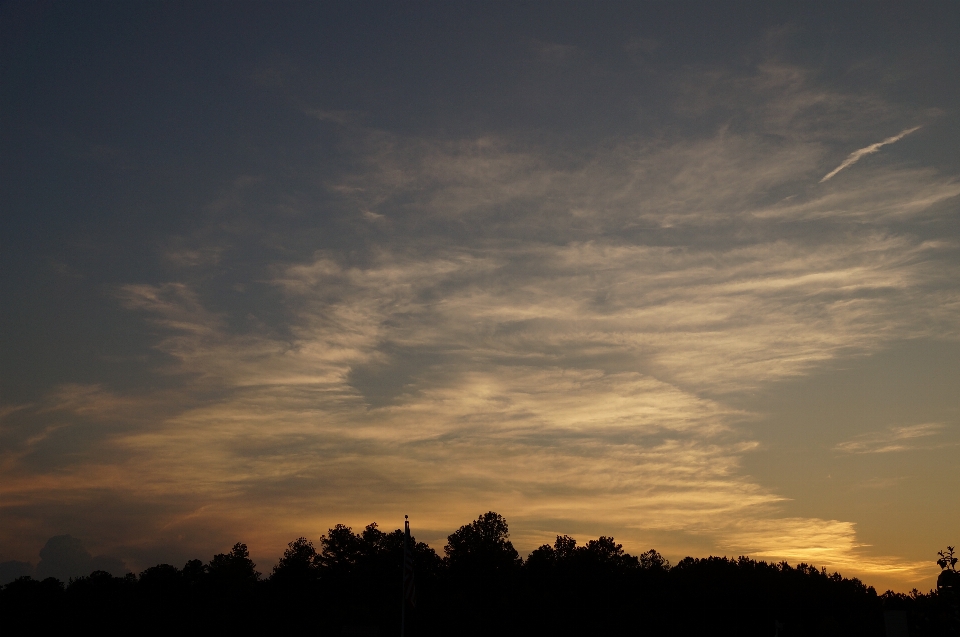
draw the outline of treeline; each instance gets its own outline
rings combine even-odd
[[[957,601],[953,589],[905,595],[888,592],[881,595],[861,582],[806,565],[772,564],[743,557],[685,558],[673,566],[653,549],[634,557],[608,536],[579,545],[572,537],[558,536],[554,544],[541,546],[523,560],[510,542],[507,521],[491,511],[449,535],[442,557],[423,542],[410,541],[416,581],[416,606],[406,606],[406,635],[695,635],[708,634],[771,635],[885,635],[885,611],[904,612],[912,635],[958,635]],[[384,532],[372,523],[358,533],[340,524],[321,537],[317,547],[303,537],[292,542],[268,577],[258,572],[242,542],[206,563],[192,559],[181,568],[163,564],[120,578],[99,570],[64,584],[52,578],[38,581],[26,576],[2,587],[0,609],[7,623],[41,631],[93,627],[103,632],[176,633],[207,631],[250,633],[305,632],[322,635],[398,635],[401,621],[401,577],[404,555],[403,531]]]

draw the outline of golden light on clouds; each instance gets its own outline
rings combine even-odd
[[[767,54],[745,67],[670,66],[662,101],[637,109],[644,123],[662,110],[681,123],[622,134],[576,136],[504,126],[447,135],[298,96],[285,72],[258,72],[252,83],[278,97],[284,118],[323,128],[303,146],[309,163],[294,152],[238,169],[189,201],[196,218],[178,228],[145,232],[155,264],[111,275],[97,290],[118,318],[117,339],[137,340],[119,360],[139,373],[52,375],[29,400],[3,395],[0,497],[17,521],[0,534],[9,555],[29,556],[32,524],[50,533],[78,529],[140,568],[159,547],[173,555],[243,539],[267,563],[298,535],[318,536],[335,523],[392,525],[409,512],[419,537],[440,549],[446,534],[483,511],[496,510],[510,521],[514,544],[524,553],[562,533],[582,538],[613,534],[632,553],[655,547],[671,558],[712,553],[804,562],[905,589],[931,580],[918,548],[874,547],[884,496],[872,495],[870,512],[819,503],[833,498],[832,474],[814,461],[797,487],[775,472],[756,472],[749,459],[790,448],[807,431],[829,431],[814,452],[842,469],[884,455],[903,475],[864,473],[859,482],[918,488],[916,453],[957,445],[956,409],[944,398],[939,414],[869,424],[810,399],[802,424],[791,429],[772,405],[792,384],[877,355],[898,343],[957,343],[960,336],[960,243],[952,233],[960,187],[957,172],[894,154],[923,138],[944,112],[829,84],[815,71]],[[539,42],[533,65],[589,64],[579,48]],[[618,52],[643,73],[654,46]]]

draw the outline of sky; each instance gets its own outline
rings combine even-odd
[[[960,84],[960,4],[944,3],[112,3],[9,2],[0,6],[0,555],[9,572],[51,572],[55,554],[120,572],[214,555],[243,540],[265,574],[289,542],[302,535],[315,541],[336,523],[394,529],[409,513],[415,537],[441,551],[447,535],[489,509],[504,515],[521,555],[565,533],[582,540],[611,534],[632,554],[654,547],[670,559],[712,555],[813,563],[885,590],[930,589],[937,575],[936,552],[960,540]]]

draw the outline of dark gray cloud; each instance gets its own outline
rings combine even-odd
[[[39,578],[54,577],[66,582],[70,578],[89,574],[92,558],[91,554],[86,550],[80,540],[69,535],[61,535],[50,538],[40,551],[40,561],[37,566],[37,574]]]
[[[13,560],[0,562],[0,585],[4,585],[20,577],[29,576],[33,576],[35,572],[34,565],[28,562]]]
[[[40,560],[36,567],[35,571],[37,578],[42,579],[49,577],[53,577],[65,582],[72,578],[88,575],[95,570],[101,570],[109,572],[115,576],[121,576],[129,572],[122,560],[104,555],[92,556],[80,540],[69,535],[58,535],[50,538],[39,552]]]

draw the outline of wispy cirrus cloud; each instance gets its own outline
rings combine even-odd
[[[337,218],[346,245],[278,250],[247,282],[268,287],[272,319],[249,320],[223,298],[216,276],[231,267],[239,222],[223,237],[224,216],[250,214],[246,193],[266,180],[241,179],[207,207],[217,221],[193,240],[175,240],[165,256],[196,278],[121,285],[116,298],[150,324],[167,389],[118,394],[96,383],[54,388],[32,417],[66,423],[34,437],[7,465],[3,494],[23,502],[65,493],[81,507],[105,492],[125,502],[149,503],[154,526],[174,536],[203,535],[226,520],[261,554],[278,555],[293,528],[321,531],[329,524],[413,511],[437,536],[490,507],[507,514],[528,549],[575,524],[599,534],[610,524],[625,530],[627,547],[641,549],[649,534],[670,531],[702,536],[713,551],[736,551],[877,573],[915,568],[907,559],[869,556],[852,522],[782,516],[783,495],[742,472],[743,458],[760,447],[739,425],[756,417],[726,399],[808,372],[829,361],[868,354],[897,339],[960,337],[957,242],[901,224],[938,221],[943,203],[960,194],[956,178],[928,168],[870,167],[818,188],[828,140],[847,139],[843,129],[865,101],[889,121],[903,114],[875,100],[816,89],[804,70],[766,64],[748,78],[711,77],[681,97],[693,115],[719,103],[758,123],[755,130],[729,127],[697,136],[619,139],[569,151],[556,142],[490,134],[451,140],[350,127],[351,160],[334,174],[324,174],[312,205]],[[939,432],[933,424],[842,442],[836,450],[850,454],[888,451]],[[269,241],[286,249],[315,230],[311,216],[299,210],[288,237],[270,227]],[[51,469],[50,457],[61,457],[72,426],[87,427],[89,444],[70,447],[70,459]],[[326,110],[312,116],[338,121]]]
[[[925,423],[921,424],[888,428],[884,431],[867,433],[836,444],[833,450],[843,453],[866,454],[900,452],[929,446],[929,441],[924,439],[940,434],[946,427],[941,423]]]

